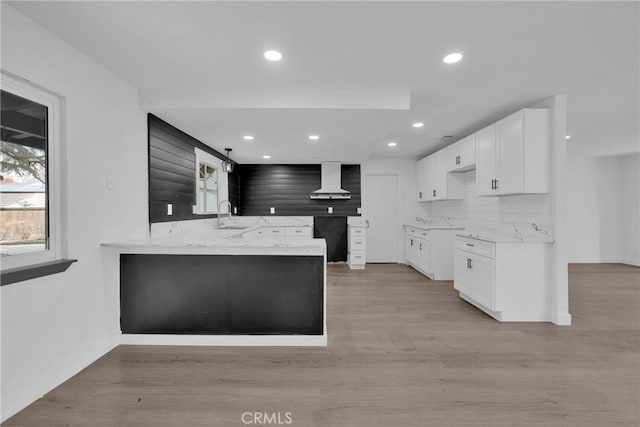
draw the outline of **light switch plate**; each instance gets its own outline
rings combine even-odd
[[[271,207],[270,209],[270,213],[273,214],[275,214],[275,207]]]
[[[173,208],[172,210],[173,207],[171,203],[168,203],[167,206],[167,215],[170,216],[172,215],[172,212]]]
[[[357,209],[357,214],[361,214],[362,213],[362,209],[363,208],[359,207]]]
[[[333,212],[333,207],[328,207],[328,213],[332,214]]]
[[[233,213],[237,215],[237,207],[233,207]]]

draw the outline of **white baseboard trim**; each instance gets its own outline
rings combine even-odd
[[[571,324],[572,319],[571,314],[567,313],[555,313],[551,315],[552,319],[551,320],[553,324],[560,326],[570,326]]]
[[[611,263],[615,263],[626,264],[634,266],[640,266],[640,260],[636,259],[611,258],[610,258],[599,258],[595,259],[583,259],[571,260],[567,262],[570,264],[590,264]]]
[[[621,263],[633,266],[640,267],[640,259],[625,259],[620,261]]]
[[[120,340],[120,344],[125,345],[166,345],[189,346],[308,346],[327,347],[327,335],[184,335],[162,334],[123,334]]]

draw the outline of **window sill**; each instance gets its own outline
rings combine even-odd
[[[64,259],[54,261],[14,268],[2,271],[0,275],[0,286],[3,286],[40,277],[56,274],[66,271],[72,263],[77,262],[77,259]]]

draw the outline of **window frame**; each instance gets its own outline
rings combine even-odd
[[[228,175],[222,168],[222,160],[204,151],[194,147],[195,161],[195,204],[193,208],[194,215],[218,215],[222,214],[218,211],[218,207],[222,201],[228,199]],[[215,206],[213,211],[203,211],[201,206],[198,201],[199,191],[199,174],[200,164],[205,164],[215,169],[217,176],[217,206]],[[223,214],[228,212],[222,212]]]
[[[57,95],[29,81],[2,70],[0,74],[0,88],[5,91],[33,101],[47,107],[47,141],[46,202],[47,240],[48,246],[45,250],[29,253],[13,255],[2,257],[1,271],[25,267],[64,259],[65,242],[63,238],[62,221],[62,180],[61,176],[62,166],[62,137],[62,99]]]

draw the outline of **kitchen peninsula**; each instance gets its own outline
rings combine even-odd
[[[103,243],[110,267],[107,270],[115,283],[120,283],[120,317],[121,343],[126,344],[249,345],[326,345],[326,245],[324,239],[264,237],[253,239],[260,226],[240,227],[236,225],[225,229],[211,229],[206,233],[156,236],[142,241]]]

